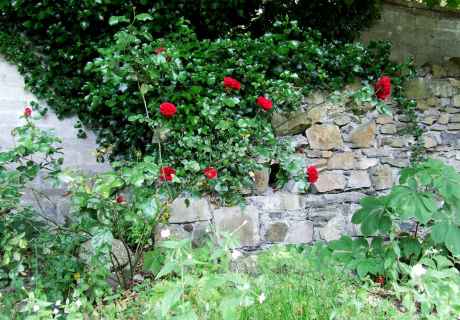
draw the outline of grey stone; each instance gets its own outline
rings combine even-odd
[[[435,138],[434,138],[432,134],[425,134],[422,136],[424,147],[427,148],[427,149],[436,147],[438,143],[437,142]]]
[[[382,125],[380,128],[380,132],[383,134],[395,134],[397,132],[396,125],[392,124],[385,124],[387,125]]]
[[[318,181],[314,185],[315,191],[322,193],[332,191],[345,189],[346,185],[346,179],[342,172],[330,171],[325,172],[320,172]]]
[[[406,139],[401,137],[388,136],[386,137],[382,137],[381,140],[382,145],[388,145],[394,148],[402,148],[406,146],[407,145],[407,141]]]
[[[287,236],[285,240],[285,243],[294,244],[298,244],[311,243],[313,240],[313,223],[312,223],[308,221],[300,221],[293,224],[291,225],[287,234]]]
[[[181,240],[186,239],[191,239],[193,246],[198,246],[202,245],[209,236],[211,229],[210,222],[206,221],[202,222],[198,222],[182,224],[158,224],[155,229],[154,239],[156,244],[164,240],[161,236],[161,231],[167,229],[170,233],[169,239]]]
[[[379,116],[378,118],[377,116],[376,123],[378,124],[382,124],[382,125],[386,124],[390,124],[393,123],[393,117],[389,116]]]
[[[438,124],[445,125],[449,122],[450,116],[450,115],[446,113],[442,113],[438,119],[437,122]]]
[[[346,219],[342,216],[341,215],[337,215],[328,222],[326,226],[320,229],[320,238],[326,241],[331,241],[339,239],[342,235],[347,234],[347,223]]]
[[[448,107],[444,110],[447,112],[451,114],[460,113],[460,108],[450,107]]]
[[[431,126],[430,129],[434,131],[445,131],[447,130],[447,126],[445,125],[437,124],[435,124]]]
[[[261,170],[254,171],[255,189],[256,194],[261,194],[265,192],[268,188],[270,173],[270,168],[265,167]]]
[[[403,168],[409,166],[409,159],[401,158],[393,158],[387,157],[389,158],[383,158],[381,159],[381,163],[386,164],[388,164],[394,167]]]
[[[392,187],[394,183],[394,179],[392,170],[390,166],[386,164],[385,165],[381,165],[372,169],[371,170],[371,180],[375,190],[384,190]]]
[[[268,226],[267,230],[265,234],[265,238],[267,241],[274,242],[283,242],[286,237],[287,231],[288,231],[288,227],[285,223],[281,222],[277,222]]]
[[[345,125],[351,122],[351,117],[350,117],[346,115],[343,115],[339,116],[334,119],[334,123],[340,127]]]
[[[459,147],[460,145],[460,133],[454,133],[443,132],[441,135],[442,143],[448,145],[456,147]]]
[[[460,123],[460,114],[452,114],[454,115],[450,115],[449,122],[452,123]]]
[[[124,246],[123,242],[117,239],[112,239],[111,244],[111,250],[110,256],[108,255],[104,258],[109,261],[111,270],[121,267],[126,267],[129,263],[129,256],[132,256],[132,253],[130,249]],[[90,264],[92,258],[96,255],[96,251],[93,247],[91,239],[81,244],[79,251],[79,258],[86,264]]]
[[[358,169],[365,170],[377,165],[379,163],[378,159],[373,158],[359,157],[357,163],[356,168]]]
[[[238,207],[225,207],[214,210],[213,214],[216,230],[218,234],[222,232],[232,233],[238,240],[241,246],[254,247],[260,245],[259,226],[259,211],[257,207],[253,206],[248,206],[244,208]]]
[[[447,72],[445,68],[442,66],[435,64],[433,65],[431,70],[433,78],[443,78],[447,76]]]
[[[211,220],[211,209],[208,201],[204,198],[176,198],[171,205],[170,210],[169,223],[184,223],[189,222]]]
[[[355,158],[352,152],[346,152],[342,153],[334,153],[332,157],[329,160],[327,165],[328,169],[341,169],[345,170],[354,168],[356,164]]]
[[[430,86],[432,91],[435,96],[444,97],[450,97],[454,95],[455,91],[451,83],[447,80],[432,80]]]
[[[272,117],[272,125],[275,132],[277,136],[293,135],[301,133],[310,126],[312,122],[308,115],[304,112],[298,111],[299,112],[283,113],[274,113]]]
[[[436,120],[436,118],[432,116],[426,116],[428,117],[424,117],[421,122],[428,125],[432,125]]]
[[[312,93],[307,97],[305,99],[308,104],[314,104],[312,105],[322,104],[325,100],[325,96],[322,92],[316,91]]]
[[[450,123],[447,125],[447,129],[450,131],[455,131],[460,130],[460,123]]]
[[[355,147],[364,148],[370,147],[372,144],[374,140],[376,128],[376,125],[374,121],[365,124],[358,127],[351,132],[351,141]]]
[[[325,108],[322,106],[317,106],[319,107],[315,107],[308,109],[307,114],[308,118],[310,119],[312,124],[324,122],[326,119],[326,115]]]
[[[371,187],[371,183],[369,175],[366,171],[353,171],[350,175],[349,180],[348,178],[348,183],[347,187],[351,189],[367,188]]]
[[[343,142],[342,137],[340,131],[338,127],[334,125],[314,125],[306,130],[306,135],[309,141],[311,149],[325,150],[338,149],[343,148]]]
[[[407,82],[405,86],[405,93],[407,98],[412,99],[419,99],[428,98],[431,94],[431,93],[423,78],[417,78],[419,79],[414,79]]]
[[[458,107],[460,107],[460,95],[455,95],[453,98],[453,106]]]

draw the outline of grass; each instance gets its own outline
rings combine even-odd
[[[329,320],[334,319],[364,319],[368,320],[411,319],[396,308],[392,301],[384,299],[371,292],[376,291],[376,287],[371,284],[363,284],[347,272],[332,264],[327,260],[322,260],[312,253],[302,252],[294,248],[278,247],[257,255],[257,268],[250,278],[251,289],[255,294],[255,303],[246,308],[241,308],[240,320],[267,319],[286,320],[317,319]],[[144,283],[116,303],[105,306],[100,310],[106,319],[158,319],[147,311],[149,303],[154,301],[152,293],[158,285],[153,282]],[[203,310],[203,304],[208,302],[199,299],[199,293],[190,295],[186,301],[195,304],[194,311]],[[219,315],[217,308],[204,314],[198,314],[200,320],[210,319],[215,320],[222,319]],[[218,307],[218,302],[209,304]],[[260,299],[263,293],[265,300]]]

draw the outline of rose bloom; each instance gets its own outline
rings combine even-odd
[[[217,178],[218,174],[218,172],[216,168],[212,167],[208,167],[203,170],[203,174],[209,179],[211,180]]]
[[[125,202],[125,199],[123,195],[118,195],[116,198],[116,202],[119,204],[121,204]]]
[[[176,106],[173,104],[169,102],[165,102],[160,105],[160,113],[167,118],[171,118],[172,117],[176,114],[177,110]]]
[[[306,171],[307,175],[307,181],[313,184],[317,182],[319,175],[317,168],[314,166],[309,166]]]
[[[172,181],[174,174],[175,176],[176,171],[175,169],[169,166],[165,166],[160,169],[160,180],[163,181]]]
[[[26,107],[24,110],[24,113],[23,113],[25,117],[30,117],[32,114],[32,109],[30,107]]]
[[[261,96],[257,98],[256,103],[266,111],[267,111],[273,108],[273,104],[271,100],[264,97],[265,96]]]
[[[227,88],[235,89],[236,90],[240,90],[241,86],[241,83],[235,79],[231,77],[224,77],[224,86]]]
[[[160,48],[155,49],[155,52],[157,55],[162,53],[163,52],[167,50],[163,47],[158,47]]]
[[[377,81],[374,86],[374,90],[376,95],[378,99],[383,101],[389,98],[391,94],[391,81],[390,77],[386,76],[381,76]]]

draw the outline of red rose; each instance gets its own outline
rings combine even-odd
[[[256,103],[266,111],[271,110],[273,106],[273,102],[269,99],[268,99],[263,96],[261,96],[257,98]]]
[[[163,181],[172,181],[174,174],[175,176],[176,171],[175,169],[169,166],[165,166],[160,169],[160,180]]]
[[[374,281],[376,283],[380,284],[382,287],[385,283],[385,278],[382,276],[377,276]]]
[[[314,166],[309,166],[306,171],[307,175],[307,181],[313,184],[317,182],[319,175],[317,168]]]
[[[125,199],[123,195],[118,195],[116,198],[116,202],[119,204],[121,204],[125,202]]]
[[[155,49],[155,53],[158,55],[167,50],[163,47],[158,47],[160,48]]]
[[[374,90],[376,95],[379,100],[386,100],[391,94],[391,81],[390,77],[386,76],[383,76],[379,78],[374,86]]]
[[[227,88],[235,89],[236,90],[240,90],[241,86],[240,82],[235,79],[231,77],[224,77],[224,86]]]
[[[171,118],[172,117],[176,114],[177,110],[176,106],[173,104],[169,102],[165,102],[160,105],[160,113],[167,118]]]
[[[216,168],[212,167],[208,167],[204,169],[203,172],[206,177],[211,180],[217,178],[218,173]]]
[[[24,110],[24,116],[26,117],[30,117],[32,114],[32,109],[30,107],[26,107]]]

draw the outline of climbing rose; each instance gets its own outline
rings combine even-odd
[[[241,86],[240,82],[235,79],[231,77],[224,77],[224,86],[227,88],[235,89],[236,90],[240,90]]]
[[[26,117],[30,117],[32,114],[32,109],[30,107],[26,107],[24,110],[24,116]]]
[[[158,47],[160,48],[155,49],[155,53],[158,55],[167,50],[163,47]]]
[[[386,76],[381,76],[377,81],[374,87],[374,90],[376,95],[379,100],[386,100],[391,94],[391,81],[390,77]]]
[[[382,276],[377,276],[374,281],[374,282],[383,286],[385,283],[385,278]]]
[[[317,182],[319,174],[317,168],[314,166],[309,166],[307,169],[307,176],[308,182],[312,183],[313,184]]]
[[[167,118],[171,118],[172,117],[176,114],[177,110],[176,106],[173,104],[169,102],[165,102],[160,105],[160,113]]]
[[[123,195],[118,195],[116,198],[116,202],[119,204],[121,204],[125,202],[125,199]]]
[[[212,167],[208,167],[204,169],[203,172],[206,177],[211,180],[217,178],[218,173],[216,168]]]
[[[175,176],[176,171],[175,169],[169,166],[165,166],[160,169],[160,180],[163,181],[172,181],[174,174]]]
[[[260,96],[259,98],[258,96],[256,103],[266,111],[272,109],[273,105],[272,101],[271,100],[264,97],[265,96]]]

